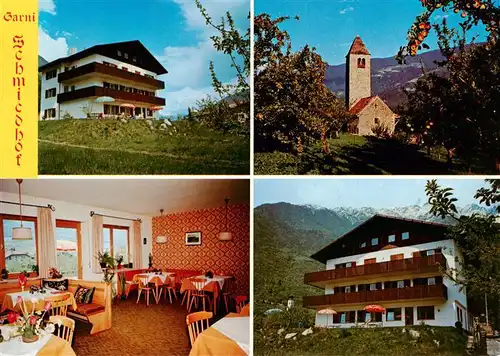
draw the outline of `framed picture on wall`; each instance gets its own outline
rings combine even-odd
[[[192,245],[201,245],[202,237],[202,232],[187,232],[185,235],[185,245],[189,246]]]

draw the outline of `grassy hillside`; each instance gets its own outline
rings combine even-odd
[[[466,355],[466,349],[467,337],[452,327],[438,327],[417,326],[410,328],[418,333],[419,337],[412,337],[407,331],[400,327],[367,329],[353,328],[347,330],[335,329],[321,329],[315,328],[312,335],[302,336],[301,333],[305,328],[291,328],[278,335],[276,328],[270,327],[266,328],[263,337],[255,338],[254,349],[255,355],[317,355],[346,356],[362,355],[379,356],[405,356],[409,355],[416,356],[453,356]],[[297,332],[297,339],[284,339],[285,334]]]
[[[177,131],[164,132],[150,129],[145,121],[140,120],[124,123],[114,120],[59,120],[39,122],[39,174],[249,174],[249,137],[233,134],[224,134],[213,131],[196,123],[184,121],[174,122]],[[155,122],[157,128],[161,122]]]
[[[322,145],[319,141],[314,147],[299,156],[291,153],[281,152],[259,152],[254,155],[255,174],[272,175],[304,175],[308,174],[323,175],[340,175],[347,174],[370,175],[385,175],[398,174],[403,175],[414,174],[469,174],[468,165],[456,159],[451,170],[446,163],[446,152],[442,149],[433,149],[429,156],[424,148],[420,149],[415,145],[406,144],[394,139],[384,139],[373,137],[366,137],[347,134],[341,134],[340,138],[329,140],[330,154],[325,154],[322,150]],[[494,162],[491,158],[477,157],[472,164],[472,174],[496,174]]]

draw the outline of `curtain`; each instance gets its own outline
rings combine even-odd
[[[56,247],[54,223],[52,219],[52,211],[48,208],[38,208],[37,213],[38,247],[37,245],[38,255],[39,275],[43,278],[48,278],[48,271],[50,267],[55,267],[57,263],[56,254]]]
[[[141,268],[142,266],[142,250],[141,245],[142,241],[141,232],[141,222],[139,221],[134,221],[133,225],[134,237],[134,242],[133,247],[134,245],[133,263],[133,267],[136,268]]]
[[[92,254],[91,260],[92,262],[92,273],[102,273],[99,261],[97,257],[98,252],[103,252],[103,217],[99,215],[94,215],[92,218],[92,250],[91,248]]]

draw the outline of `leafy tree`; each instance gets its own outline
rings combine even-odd
[[[327,137],[337,134],[350,117],[347,113],[342,102],[328,89],[324,83],[326,71],[326,64],[315,50],[307,45],[299,51],[292,53],[290,37],[287,31],[280,29],[280,25],[291,17],[281,17],[273,19],[267,14],[260,14],[254,18],[254,87],[255,113],[255,125],[254,129],[256,150],[264,151],[281,150],[294,150],[299,153],[304,150],[304,146],[315,140],[321,139],[324,144],[324,150],[328,152]]]
[[[466,45],[464,28],[461,34],[455,29],[450,30],[444,21],[442,26],[434,25],[438,35],[438,44],[445,59],[438,64],[446,69],[446,75],[428,73],[419,79],[412,90],[407,93],[407,106],[402,116],[404,122],[403,127],[429,146],[442,146],[446,148],[450,165],[455,154],[464,160],[471,167],[477,157],[485,157],[492,162],[496,161],[497,169],[500,169],[500,113],[497,108],[500,97],[500,43],[491,44]]]
[[[226,54],[230,57],[232,63],[231,66],[236,70],[237,80],[237,84],[223,84],[217,77],[212,60],[209,67],[212,79],[213,87],[217,94],[223,97],[237,93],[244,93],[249,94],[249,88],[248,78],[250,74],[250,27],[244,35],[240,34],[229,11],[226,12],[225,17],[221,18],[221,23],[215,23],[199,0],[195,0],[197,6],[205,20],[206,24],[214,29],[217,34],[210,37],[216,50]]]
[[[435,180],[428,181],[425,189],[428,201],[431,206],[430,213],[443,218],[450,217],[457,223],[449,229],[449,237],[455,240],[462,251],[464,257],[463,261],[457,261],[458,267],[446,272],[447,276],[461,287],[466,289],[468,296],[482,300],[486,294],[491,301],[489,304],[494,312],[494,322],[496,326],[500,326],[500,307],[498,303],[500,299],[500,226],[496,220],[498,216],[490,215],[486,216],[481,214],[475,213],[470,216],[459,216],[455,204],[457,200],[453,195],[453,188],[441,188]],[[489,205],[498,203],[500,199],[500,180],[487,180],[491,188],[482,188],[477,191],[475,198]],[[500,212],[500,206],[496,209]]]
[[[424,42],[431,28],[432,15],[437,11],[460,13],[463,20],[460,25],[463,29],[468,30],[480,23],[484,25],[489,34],[487,41],[489,45],[495,45],[498,41],[499,37],[500,17],[500,8],[494,6],[494,0],[420,0],[424,10],[416,19],[408,31],[408,43],[401,47],[395,58],[401,63],[405,62],[405,57],[409,55],[415,56],[420,49],[425,48],[429,48]]]

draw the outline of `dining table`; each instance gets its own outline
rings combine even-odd
[[[6,293],[3,300],[2,305],[1,311],[9,310],[13,310],[19,312],[21,309],[21,305],[17,303],[18,297],[22,297],[26,304],[26,306],[30,311],[33,307],[33,302],[35,305],[35,311],[39,311],[43,309],[47,300],[53,299],[59,297],[64,298],[62,297],[68,296],[66,300],[67,300],[68,306],[72,306],[73,310],[77,310],[77,304],[74,297],[73,293],[66,291],[67,292],[58,291],[54,290],[54,291],[47,290],[47,293],[38,293],[40,292],[31,293],[28,291],[10,293]]]
[[[204,282],[200,285],[202,290],[213,293],[214,301],[214,309],[213,311],[215,315],[217,311],[217,306],[219,298],[220,292],[223,290],[226,280],[234,278],[231,276],[213,275],[212,277],[208,277],[204,275],[200,275],[186,278],[182,280],[180,291],[181,293],[188,292],[188,300],[190,299],[190,295],[191,291],[199,289],[193,284],[192,280],[204,280]]]
[[[0,343],[0,355],[5,356],[76,356],[76,355],[69,342],[59,337],[52,334],[42,332],[37,341],[30,343],[23,342],[21,336],[14,336],[17,331],[17,326],[11,325],[2,325],[0,328],[4,341]]]
[[[189,356],[220,356],[229,355],[233,356],[248,355],[250,348],[250,317],[241,315],[236,313],[230,313],[199,334],[194,343],[190,352]]]
[[[134,283],[138,283],[140,279],[147,284],[152,283],[155,285],[155,289],[153,293],[157,305],[159,301],[159,288],[163,285],[167,283],[174,283],[173,278],[175,277],[175,273],[171,272],[163,272],[159,273],[155,272],[149,272],[145,273],[141,273],[134,275],[133,280]]]

